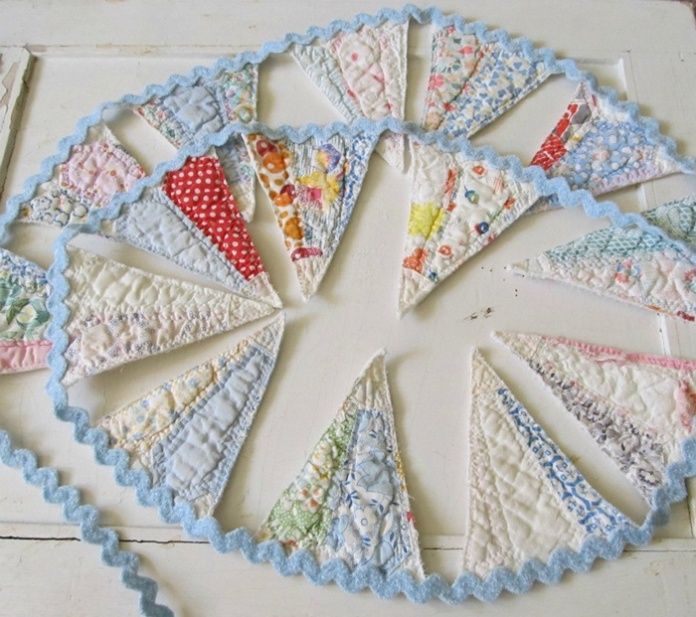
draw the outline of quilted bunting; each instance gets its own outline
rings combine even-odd
[[[666,482],[666,466],[681,459],[681,444],[684,438],[693,434],[696,411],[696,361],[664,356],[630,352],[606,346],[592,344],[560,337],[513,333],[497,333],[497,338],[528,364],[563,403],[565,407],[585,428],[606,454],[612,459],[650,504],[655,490]]]
[[[549,177],[565,177],[572,189],[587,189],[596,196],[628,186],[681,171],[683,167],[669,154],[663,142],[657,140],[646,131],[645,125],[632,118],[628,111],[620,108],[605,96],[595,92],[587,82],[580,82],[577,90],[563,115],[533,158],[530,164],[542,166]],[[530,209],[530,213],[560,207],[556,199],[542,199]]]
[[[256,119],[258,79],[258,67],[249,64],[236,71],[223,70],[211,77],[202,77],[190,85],[178,85],[167,95],[154,97],[134,110],[178,149],[205,134],[219,132],[233,122],[249,122]],[[246,220],[252,220],[255,204],[253,171],[242,137],[234,134],[226,144],[216,149],[232,193],[240,211]]]
[[[350,219],[367,170],[367,165],[375,144],[375,136],[362,134],[347,137],[337,133],[327,138],[313,137],[304,142],[296,143],[289,139],[272,139],[260,133],[247,135],[248,147],[254,162],[259,180],[272,204],[277,222],[282,232],[286,248],[295,267],[302,295],[306,301],[315,293],[331,261]]]
[[[316,446],[300,474],[282,495],[258,533],[259,540],[279,540],[288,553],[303,549],[312,553],[319,564],[335,559],[341,559],[351,568],[374,567],[387,576],[405,571],[420,581],[424,576],[413,515],[411,511],[397,444],[383,352],[379,352],[357,380],[334,420]]]
[[[290,52],[309,77],[344,117],[348,122],[364,117],[375,120],[391,117],[404,120],[407,76],[407,47],[408,23],[399,24],[386,22],[376,27],[364,26],[355,31],[340,32],[327,40],[316,39],[311,45],[293,45]],[[404,136],[388,133],[376,149],[390,165],[402,171],[404,167]]]
[[[30,261],[0,247],[0,374],[26,371],[45,367],[47,354],[52,344],[46,339],[46,330],[50,317],[47,307],[49,288],[44,270]]]
[[[105,221],[99,231],[102,235],[166,258],[185,269],[220,283],[240,294],[265,301],[278,308],[282,303],[273,288],[222,172],[221,163],[212,151],[206,156],[189,158],[181,169],[166,174],[163,185],[145,189],[139,200],[123,206],[121,215],[113,221]],[[91,210],[104,207],[119,193],[131,189],[136,181],[146,175],[143,168],[121,145],[105,125],[101,124],[92,133],[90,140],[73,148],[67,161],[57,166],[53,179],[43,185],[42,193],[23,205],[18,221],[63,226],[72,223],[85,223]]]
[[[453,136],[471,136],[514,106],[544,82],[551,74],[541,58],[531,58],[515,40],[509,46],[500,41],[485,42],[472,34],[464,34],[454,26],[447,26],[434,31],[432,41],[430,76],[426,95],[423,126],[428,130],[442,130]]]
[[[499,567],[517,572],[527,560],[536,559],[546,563],[556,549],[579,550],[585,540],[592,536],[606,539],[619,529],[629,525],[630,521],[593,489],[568,458],[533,419],[476,350],[472,360],[472,396],[469,438],[470,450],[467,530],[465,539],[463,565],[465,569],[485,578]]]
[[[172,490],[176,502],[190,503],[198,517],[212,515],[225,487],[262,399],[275,365],[284,327],[284,317],[280,313],[273,321],[246,338],[233,349],[197,366],[102,419],[98,425],[109,434],[110,446],[126,450],[131,456],[131,466],[147,471],[153,487],[167,486]]]
[[[148,273],[79,249],[71,248],[69,252],[70,262],[64,274],[71,290],[65,302],[71,314],[65,330],[70,341],[65,354],[68,366],[64,381],[67,386],[79,379],[155,354],[171,350],[175,348],[237,327],[271,313],[274,309],[268,304],[194,284]]]
[[[508,172],[492,167],[487,161],[467,159],[464,154],[445,152],[437,146],[423,145],[412,140],[413,166],[410,212],[402,266],[399,305],[399,314],[402,315],[420,302],[441,282],[472,256],[496,239],[498,235],[513,223],[539,196],[532,183],[514,181]]]
[[[521,275],[564,282],[596,293],[693,322],[696,318],[696,260],[677,245],[636,227],[621,227],[611,226],[587,234],[567,244],[550,249],[538,256],[511,266],[512,270]],[[664,229],[671,237],[696,247],[696,195],[681,200],[667,203],[642,213],[648,221]]]

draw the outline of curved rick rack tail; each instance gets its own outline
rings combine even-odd
[[[21,470],[25,482],[41,488],[46,503],[62,504],[64,519],[79,526],[82,539],[88,543],[102,546],[102,559],[108,566],[121,568],[121,580],[126,587],[139,593],[140,597],[139,604],[141,613],[147,617],[174,617],[174,613],[166,606],[156,603],[158,587],[155,581],[139,574],[139,559],[136,554],[118,549],[119,537],[114,530],[99,526],[99,510],[93,506],[82,503],[79,490],[73,486],[60,484],[57,469],[38,466],[36,454],[26,449],[15,449],[6,430],[0,430],[0,459],[6,466]]]

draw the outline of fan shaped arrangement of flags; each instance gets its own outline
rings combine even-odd
[[[420,129],[405,124],[409,20],[385,19],[289,39],[287,51],[347,122],[303,130],[269,128],[256,122],[259,63],[250,61],[232,70],[229,64],[160,86],[128,107],[176,148],[201,147],[175,167],[152,178],[103,122],[95,124],[20,208],[17,222],[97,230],[101,237],[163,258],[206,282],[157,275],[68,244],[66,267],[49,272],[6,248],[0,248],[0,374],[47,368],[50,348],[65,361],[61,386],[266,318],[263,324],[228,350],[178,375],[98,420],[109,447],[127,452],[129,466],[193,521],[214,515],[274,372],[285,328],[282,306],[253,238],[256,178],[276,222],[305,301],[317,294],[357,205],[374,150],[401,172],[410,160],[410,196],[400,272],[398,314],[404,316],[523,215],[563,206],[548,179],[565,178],[570,187],[598,195],[677,172],[694,173],[693,165],[632,108],[583,79],[563,115],[531,160],[540,173],[468,147],[464,140],[509,111],[560,69],[525,41],[472,26],[438,25],[433,29],[428,83]],[[339,566],[339,574],[365,572],[376,580],[428,585],[398,442],[383,350],[366,365],[296,477],[280,495],[251,542],[314,573]],[[607,542],[639,527],[592,486],[476,349],[470,364],[471,387],[464,464],[467,468],[461,574],[479,581],[524,574],[530,564],[549,564],[560,555],[581,555],[592,542]],[[696,426],[696,362],[538,334],[498,333],[496,337],[532,369],[652,507]],[[642,225],[605,227],[511,266],[517,274],[566,283],[691,322],[696,320],[696,197],[691,196],[642,213],[663,235]],[[368,128],[387,118],[398,120],[387,132]],[[56,290],[67,316],[49,309]],[[223,146],[209,146],[221,130],[230,136]],[[48,336],[57,322],[68,343]]]

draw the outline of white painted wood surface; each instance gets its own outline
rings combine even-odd
[[[504,265],[604,224],[573,210],[526,218],[444,283],[421,308],[399,322],[395,317],[397,276],[408,201],[408,180],[374,157],[351,225],[317,298],[303,306],[268,206],[261,193],[252,231],[286,306],[289,322],[278,368],[218,513],[225,527],[257,527],[333,416],[359,369],[377,348],[386,345],[400,444],[428,568],[456,575],[462,533],[466,451],[465,420],[468,403],[468,358],[473,346],[480,346],[514,391],[602,493],[636,519],[645,512],[640,499],[616,469],[521,364],[490,340],[490,331],[501,329],[540,331],[640,350],[696,357],[695,328],[559,285],[518,279],[505,272]],[[44,372],[4,377],[0,386],[0,425],[43,454],[42,462],[65,470],[64,479],[80,485],[143,558],[147,571],[162,583],[164,598],[183,615],[351,615],[378,612],[386,616],[462,613],[537,615],[688,615],[696,609],[695,502],[678,504],[659,542],[614,562],[598,564],[589,574],[568,576],[554,588],[537,587],[526,597],[506,596],[490,607],[474,602],[454,609],[436,602],[422,607],[401,600],[384,603],[368,593],[350,597],[335,587],[315,588],[301,578],[282,579],[269,567],[250,566],[239,555],[218,556],[208,546],[185,541],[179,529],[162,525],[154,511],[138,506],[131,491],[116,486],[109,468],[95,466],[90,449],[73,444],[70,427],[53,419],[43,388]],[[17,190],[79,118],[99,103],[225,54],[252,48],[286,33],[397,2],[198,2],[48,2],[40,5],[5,0],[0,6],[0,46],[29,48],[36,60],[20,121],[3,200]],[[696,78],[696,31],[689,7],[681,3],[649,0],[441,1],[438,6],[526,36],[582,63],[654,115],[687,153],[696,154],[696,124],[692,113]],[[57,509],[43,504],[36,490],[25,487],[16,473],[0,468],[0,615],[137,615],[135,595],[120,588],[115,573],[97,565],[97,550],[73,541],[75,530],[60,523]],[[254,326],[94,378],[73,389],[76,400],[89,406],[97,417],[235,342]],[[561,113],[575,86],[556,77],[475,139],[528,159]],[[280,55],[267,62],[261,72],[260,116],[271,124],[332,121],[338,116],[289,58]],[[174,154],[158,135],[135,116],[123,116],[110,122],[115,133],[149,168]],[[626,210],[638,210],[696,191],[696,179],[678,175],[619,192],[614,197]],[[428,28],[412,28],[409,44],[410,74],[408,115],[419,119],[429,51]],[[145,269],[193,278],[162,260],[102,240],[80,239],[82,245]],[[18,227],[11,247],[46,266],[50,262],[52,231]],[[492,317],[471,321],[465,317],[490,305]]]

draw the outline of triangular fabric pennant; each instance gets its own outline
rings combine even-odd
[[[200,78],[191,85],[176,85],[169,95],[154,97],[142,106],[136,107],[135,111],[177,148],[181,148],[202,135],[217,132],[234,122],[250,122],[256,119],[258,79],[258,67],[249,63],[237,71],[223,70],[212,77]],[[251,220],[255,207],[253,171],[242,137],[234,134],[225,145],[217,148],[217,153],[222,163],[229,186],[240,210],[246,220]]]
[[[188,270],[207,277],[241,294],[268,302],[275,307],[281,307],[281,301],[273,288],[222,172],[220,161],[212,154],[188,159],[182,168],[166,174],[162,185],[145,189],[139,199],[123,206],[121,214],[116,220],[103,222],[100,231],[102,235],[163,257]],[[105,206],[119,193],[131,189],[137,180],[145,176],[145,172],[136,159],[124,149],[105,125],[101,124],[94,129],[87,142],[74,147],[67,161],[58,165],[53,179],[43,185],[41,193],[25,204],[20,213],[18,221],[63,226],[71,223],[84,223],[91,211]]]
[[[500,41],[484,42],[473,34],[464,34],[453,25],[434,30],[432,42],[430,75],[426,94],[424,127],[428,130],[442,130],[453,136],[471,136],[520,102],[523,98],[542,84],[550,75],[543,58],[530,58],[516,41],[505,43]]]
[[[628,186],[681,171],[681,166],[668,152],[664,144],[656,140],[647,132],[644,124],[639,123],[605,96],[595,92],[587,82],[580,82],[576,92],[563,115],[531,161],[532,165],[541,166],[551,178],[564,176],[572,189],[586,189],[596,196]],[[530,209],[529,213],[560,207],[556,199],[542,199]]]
[[[567,410],[581,422],[603,451],[613,460],[650,504],[653,491],[666,482],[666,467],[682,458],[681,442],[694,432],[694,418],[696,414],[696,361],[634,352],[559,337],[514,333],[495,333],[498,339],[529,365],[563,403]]]
[[[524,563],[532,558],[547,563],[555,549],[580,550],[585,540],[592,536],[606,538],[631,522],[594,490],[566,456],[514,397],[506,385],[475,350],[472,361],[472,397],[469,436],[469,486],[467,506],[468,510],[463,562],[464,570],[485,578],[498,567],[518,572]]]
[[[298,144],[288,139],[272,139],[260,133],[247,135],[247,142],[259,180],[272,204],[277,222],[282,232],[287,250],[295,266],[302,294],[305,300],[314,295],[332,259],[350,219],[367,170],[368,162],[375,144],[375,136],[363,134],[347,137],[338,133],[326,138],[313,137]]]
[[[100,420],[99,425],[109,436],[111,446],[125,450],[131,455],[131,465],[147,471],[153,487],[167,486],[173,491],[175,500],[190,503],[198,517],[211,515],[220,499],[255,416],[274,368],[284,328],[284,318],[282,312],[269,324],[243,340],[233,349],[195,367]]]
[[[56,166],[53,178],[40,186],[40,193],[22,205],[17,222],[36,223],[62,227],[86,222],[90,211],[106,207],[117,194],[130,190],[136,182],[146,176],[146,172],[134,157],[123,148],[103,122],[90,129],[87,139],[84,143],[73,146],[66,161]]]
[[[356,382],[333,422],[317,444],[300,474],[282,495],[258,533],[259,540],[278,540],[289,553],[302,549],[309,551],[320,564],[335,559],[342,559],[349,568],[373,567],[388,576],[401,572],[408,572],[417,580],[423,580],[423,567],[397,443],[383,351],[370,362]]]
[[[538,256],[510,266],[515,273],[536,278],[560,281],[612,298],[694,322],[696,318],[696,259],[675,244],[634,226],[627,227],[609,226],[589,233],[567,244],[550,249]],[[674,239],[696,246],[696,195],[681,200],[664,204],[643,214],[649,222],[664,229]]]
[[[472,256],[496,239],[498,235],[513,223],[539,196],[531,182],[522,182],[512,179],[509,173],[491,166],[487,161],[468,159],[462,154],[446,152],[437,147],[412,142],[413,170],[410,211],[401,274],[399,314],[403,314],[419,303],[442,281]]]
[[[45,367],[47,355],[51,345],[46,336],[46,330],[50,317],[47,307],[49,288],[45,271],[32,262],[0,247],[0,374],[27,371]]]
[[[401,24],[386,22],[375,27],[365,25],[355,31],[338,33],[328,40],[319,40],[307,45],[294,45],[289,51],[309,77],[349,123],[363,116],[375,120],[393,117],[404,120],[407,76],[407,48],[408,22]],[[384,140],[378,145],[377,150],[389,164],[399,170],[404,170],[404,136],[387,133]]]
[[[65,356],[68,366],[64,381],[68,385],[80,378],[92,375],[138,359],[173,349],[237,327],[271,313],[274,309],[270,305],[241,296],[162,276],[151,274],[76,248],[71,248],[69,252],[70,263],[64,274],[71,290],[65,302],[71,313],[65,329],[70,341]]]

